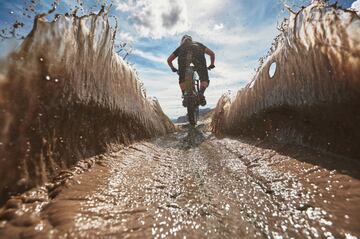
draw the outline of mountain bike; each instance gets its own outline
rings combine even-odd
[[[190,125],[195,126],[196,126],[199,116],[199,80],[197,75],[196,70],[193,64],[192,64],[186,68],[185,73],[185,93],[183,97],[184,97],[184,106],[186,106],[187,110],[187,114],[188,120]]]

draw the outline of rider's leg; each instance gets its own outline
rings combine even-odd
[[[209,85],[209,83],[208,68],[207,70],[205,63],[203,66],[199,68],[198,73],[199,77],[201,84],[200,82],[199,98],[200,102],[199,102],[201,106],[205,106],[206,104],[206,100],[204,94],[204,93],[206,89]]]
[[[179,68],[179,73],[178,71],[179,77],[179,85],[182,92],[182,95],[184,95],[186,89],[185,78],[185,73],[183,69],[181,68]]]
[[[186,88],[185,82],[180,82],[179,85],[183,95],[184,95]]]
[[[197,70],[201,84],[200,82],[200,95],[204,95],[204,93],[206,89],[209,85],[209,81],[208,70],[205,63],[203,63],[205,64],[200,66],[198,72]]]
[[[206,100],[204,94],[204,93],[206,89],[209,85],[209,81],[207,80],[202,80],[200,84],[199,97],[200,102],[199,100],[199,102],[201,106],[205,106],[206,104]]]
[[[200,86],[200,94],[204,94],[204,93],[206,89],[209,85],[209,82],[207,81],[201,81]]]
[[[179,85],[182,92],[183,99],[182,103],[184,107],[188,107],[187,106],[186,98],[184,97],[186,89],[186,85],[184,81],[183,80],[179,80]]]

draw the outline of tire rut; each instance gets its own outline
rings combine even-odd
[[[273,149],[264,148],[260,145],[232,139],[217,139],[198,130],[188,130],[147,142],[141,142],[104,155],[101,162],[92,163],[93,167],[84,173],[76,175],[65,181],[52,199],[44,199],[41,203],[30,200],[26,207],[28,211],[21,212],[14,210],[5,215],[7,219],[0,224],[0,235],[15,238],[120,238],[281,238],[310,238],[319,237],[330,238],[335,237],[358,236],[359,232],[357,227],[359,203],[360,193],[358,180],[342,173],[300,160],[304,157],[319,157],[320,153],[298,150],[295,157],[284,155]],[[20,214],[25,212],[24,217],[15,220],[8,216],[12,213]],[[344,190],[349,187],[353,189],[351,194],[344,194]],[[336,201],[337,197],[348,199],[343,202]],[[72,175],[71,171],[65,174]]]

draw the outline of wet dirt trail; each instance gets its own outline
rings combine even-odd
[[[303,148],[286,146],[280,147],[276,150],[237,139],[219,139],[198,129],[192,130],[186,129],[178,133],[151,141],[137,143],[106,154],[86,172],[75,174],[48,199],[44,190],[29,196],[32,200],[21,198],[8,202],[1,213],[0,237],[23,238],[218,238],[352,238],[360,237],[360,165],[353,161]],[[338,167],[339,159],[346,166]]]

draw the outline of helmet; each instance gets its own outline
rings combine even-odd
[[[186,42],[192,42],[192,37],[189,35],[184,35],[181,40],[181,45],[185,43]]]

